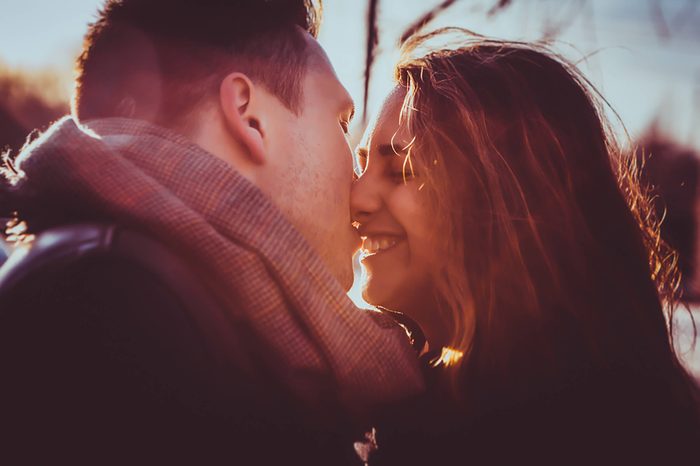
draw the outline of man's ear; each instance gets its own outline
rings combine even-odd
[[[260,104],[256,100],[256,88],[250,79],[245,75],[239,72],[234,72],[225,77],[220,86],[220,103],[225,119],[225,124],[232,135],[242,146],[253,163],[260,165],[266,163],[266,155],[264,147],[264,134],[259,115],[256,114]]]

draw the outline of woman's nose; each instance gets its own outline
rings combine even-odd
[[[382,198],[379,183],[366,173],[353,182],[351,190],[350,204],[351,210],[352,220],[358,222],[363,223],[369,220],[373,214],[377,212],[382,207]]]

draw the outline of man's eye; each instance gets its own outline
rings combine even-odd
[[[345,121],[340,121],[340,125],[343,130],[344,134],[348,134],[349,130],[349,122]]]

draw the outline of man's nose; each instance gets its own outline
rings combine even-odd
[[[366,173],[353,182],[350,201],[351,213],[353,221],[363,223],[369,220],[373,214],[377,212],[381,208],[383,201],[379,185],[373,178]]]

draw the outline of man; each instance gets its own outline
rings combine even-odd
[[[28,439],[52,446],[51,457],[102,463],[113,459],[155,461],[237,459],[244,464],[290,461],[329,462],[335,453],[347,459],[353,445],[339,443],[347,425],[375,406],[415,393],[422,384],[412,351],[400,330],[353,307],[344,294],[352,280],[351,255],[359,241],[350,224],[349,193],[352,179],[351,154],[344,134],[353,112],[352,102],[316,40],[317,12],[307,0],[181,1],[109,0],[88,32],[79,61],[73,115],[58,122],[5,167],[4,210],[19,217],[7,228],[17,250],[0,271],[0,362],[3,368],[3,427],[13,429],[1,454],[21,450],[26,460]]]

